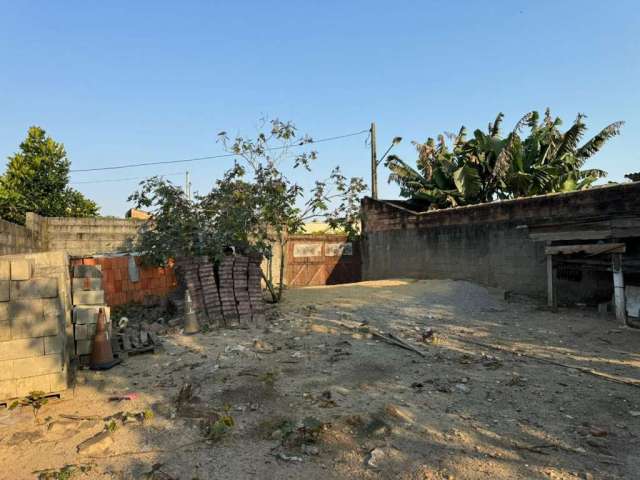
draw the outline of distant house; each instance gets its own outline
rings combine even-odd
[[[144,220],[148,219],[152,216],[147,212],[133,208],[130,208],[125,214],[125,218],[139,219]]]

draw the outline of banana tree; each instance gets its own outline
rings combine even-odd
[[[518,121],[512,131],[503,139],[499,132],[504,117],[501,112],[485,131],[475,130],[472,139],[466,140],[466,130],[463,126],[457,134],[448,134],[452,144],[451,151],[446,144],[444,136],[439,136],[437,143],[431,137],[424,143],[413,142],[418,152],[417,169],[395,156],[388,157],[387,165],[391,172],[389,180],[398,183],[401,188],[401,195],[428,203],[430,208],[445,208],[454,206],[489,202],[498,199],[505,199],[588,188],[597,180],[606,176],[606,172],[598,169],[582,169],[586,161],[598,152],[608,140],[619,134],[624,122],[613,122],[580,147],[580,142],[586,130],[585,116],[580,114],[569,129],[564,133],[558,130],[563,121],[558,117],[553,118],[548,108],[542,121],[537,111],[529,112]],[[519,133],[526,128],[530,129],[524,140]]]

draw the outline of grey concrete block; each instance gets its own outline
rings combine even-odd
[[[64,349],[64,338],[61,334],[54,336],[50,336],[44,337],[44,347],[45,355],[56,353],[63,353]]]
[[[2,281],[6,281],[10,280],[10,262],[8,261],[0,261],[0,280]]]
[[[74,278],[90,277],[91,278],[102,278],[101,265],[75,265],[74,268]]]
[[[79,324],[93,324],[97,323],[97,319],[100,307],[104,310],[107,322],[111,321],[110,320],[110,307],[106,306],[75,306],[73,312],[73,322]]]
[[[0,342],[10,340],[11,338],[11,324],[8,320],[6,321],[0,321]]]
[[[9,316],[12,322],[23,320],[42,320],[43,316],[43,303],[41,299],[22,299],[9,302]]]
[[[76,341],[81,340],[91,340],[95,334],[96,326],[95,322],[92,324],[76,324],[74,327],[74,336]]]
[[[99,305],[104,304],[104,290],[87,290],[85,291],[77,291],[73,293],[73,301],[74,305]]]
[[[11,331],[12,339],[20,339],[53,336],[58,334],[60,327],[61,319],[60,315],[50,313],[46,313],[41,318],[34,318],[12,319],[11,324]]]
[[[31,277],[33,266],[31,261],[27,260],[12,260],[10,270],[11,268],[11,280],[29,280]]]
[[[10,283],[12,283],[8,280],[0,280],[0,302],[8,302],[10,299]]]
[[[25,281],[11,281],[11,298],[14,299],[37,298],[54,298],[58,296],[58,282],[57,278],[44,278],[40,279],[33,279]]]
[[[86,277],[82,278],[73,278],[72,283],[73,292],[77,291],[90,290],[100,290],[102,287],[102,278],[97,278]]]
[[[92,341],[90,340],[79,340],[75,342],[76,344],[76,355],[85,355],[91,353],[91,347]]]
[[[64,306],[61,298],[57,297],[58,298],[42,299],[43,309],[44,313],[53,313],[57,315],[63,315],[65,310],[64,311]]]
[[[10,321],[10,311],[9,306],[11,305],[7,302],[2,302],[4,303],[0,303],[0,322]]]
[[[12,340],[4,342],[0,342],[0,361],[18,359],[44,355],[44,340],[41,338],[28,338],[24,339]]]
[[[0,400],[6,400],[11,399],[17,397],[17,388],[15,380],[7,380],[3,381],[0,381]]]
[[[58,353],[36,357],[13,360],[13,374],[16,379],[26,377],[30,377],[48,374],[62,371],[64,364],[62,355]]]
[[[68,388],[67,376],[67,372],[59,372],[48,374],[50,388],[49,392],[59,392],[64,390]]]
[[[50,393],[50,381],[49,374],[15,379],[16,387],[16,395],[20,397],[28,396],[30,392],[37,391],[43,391],[46,393]]]

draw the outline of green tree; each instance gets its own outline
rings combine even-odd
[[[20,151],[9,157],[6,171],[0,178],[0,216],[4,219],[24,225],[26,212],[34,212],[43,216],[53,217],[77,216],[84,217],[97,215],[99,209],[96,203],[86,198],[79,192],[69,186],[69,164],[63,144],[56,142],[40,127],[34,126],[28,129],[27,137],[20,145]]]
[[[452,148],[447,145],[444,135],[440,135],[437,141],[429,137],[425,143],[413,142],[418,152],[417,164],[414,168],[396,156],[390,156],[386,164],[391,171],[390,180],[400,184],[402,196],[426,203],[433,209],[489,202],[496,200],[589,188],[595,181],[606,176],[606,172],[598,169],[582,169],[586,161],[598,152],[609,139],[619,134],[623,122],[616,122],[606,127],[580,147],[580,141],[586,130],[584,115],[578,115],[571,127],[565,132],[560,131],[561,119],[552,117],[547,108],[543,121],[535,110],[527,114],[518,121],[514,128],[504,139],[501,135],[502,112],[489,125],[487,131],[475,130],[471,139],[467,139],[467,130],[463,126],[457,134],[448,134]],[[529,129],[528,135],[523,138],[520,133],[525,128]]]
[[[150,261],[160,265],[180,255],[206,255],[215,260],[221,257],[226,246],[238,247],[248,253],[260,253],[270,260],[274,243],[279,245],[281,252],[279,284],[276,289],[270,277],[264,276],[274,302],[282,298],[286,246],[288,234],[299,232],[307,220],[321,217],[333,227],[342,227],[351,235],[357,234],[359,215],[359,195],[367,188],[361,178],[346,179],[336,167],[327,179],[317,180],[307,196],[298,182],[284,174],[279,165],[311,171],[311,163],[318,157],[315,151],[292,152],[294,147],[306,147],[314,141],[308,136],[299,137],[293,123],[274,120],[267,123],[255,139],[240,137],[230,140],[223,131],[218,138],[226,150],[236,155],[239,161],[218,180],[207,194],[198,196],[192,201],[186,198],[182,189],[161,178],[155,177],[142,182],[139,190],[129,197],[137,207],[144,208],[152,213],[152,220],[139,239],[137,248]]]

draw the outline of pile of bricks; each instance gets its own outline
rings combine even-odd
[[[240,255],[228,255],[221,260],[216,270],[210,261],[205,257],[197,257],[181,258],[177,260],[176,265],[182,286],[189,291],[199,321],[207,323],[213,326],[225,327],[247,327],[251,324],[258,324],[264,320],[264,302],[262,297],[260,264],[261,257],[248,257]]]
[[[23,397],[34,391],[41,391],[46,394],[59,392],[67,388],[67,362],[65,353],[66,335],[67,290],[64,282],[67,257],[63,252],[35,254],[0,257],[0,402],[18,397]]]
[[[110,308],[106,305],[102,285],[102,271],[100,265],[81,265],[74,266],[72,284],[74,337],[76,355],[86,355],[91,353],[92,340],[95,333],[98,315],[101,308],[105,311],[108,333],[110,329]]]

